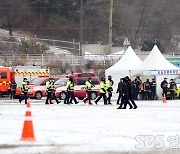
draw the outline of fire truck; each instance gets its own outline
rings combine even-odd
[[[4,96],[2,95],[6,95],[6,96],[10,94],[10,85],[13,80],[15,80],[17,84],[16,95],[16,96],[20,96],[21,94],[21,84],[23,80],[23,78],[27,78],[28,81],[32,81],[31,80],[36,78],[40,76],[49,76],[50,74],[49,69],[43,69],[39,66],[22,66],[6,67],[0,66],[0,97]]]

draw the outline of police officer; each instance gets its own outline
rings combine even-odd
[[[117,101],[117,105],[119,105],[119,102],[122,96],[122,90],[123,82],[123,78],[121,78],[119,84],[118,82],[118,87],[116,93],[119,93]]]
[[[14,79],[10,85],[11,91],[10,99],[14,99],[15,97],[16,92],[17,84],[15,81]]]
[[[177,88],[176,83],[172,80],[174,79],[170,79],[170,84],[169,82],[170,86],[169,85],[170,93],[170,98],[172,101],[175,97],[175,91]]]
[[[47,96],[45,104],[49,104],[48,101],[50,101],[50,104],[54,104],[52,102],[52,86],[51,88],[52,84],[51,82],[52,78],[49,78],[47,82],[46,83],[46,90]]]
[[[163,91],[162,96],[163,96],[167,97],[168,87],[168,85],[167,78],[163,78],[165,79],[161,82],[161,87]]]
[[[111,105],[111,100],[113,88],[112,87],[114,83],[111,76],[109,74],[108,79],[106,82],[106,86],[108,94],[107,100],[109,105]]]
[[[88,97],[84,99],[84,103],[85,102],[88,100],[90,105],[94,105],[91,103],[91,97],[92,87],[94,87],[94,84],[93,86],[90,76],[86,82],[85,81],[86,89],[86,90]]]
[[[156,92],[156,86],[157,84],[155,78],[153,78],[151,84],[150,82],[151,90],[151,98],[152,100],[157,99]]]
[[[58,105],[60,102],[60,100],[59,102],[55,95],[55,88],[54,84],[55,82],[53,78],[51,78],[50,81],[50,88],[52,92],[51,95],[51,100],[55,100]]]
[[[76,99],[74,95],[74,82],[73,77],[69,77],[69,81],[68,79],[66,86],[67,90],[67,95],[65,99],[64,104],[72,104],[72,100],[74,100],[75,104],[78,104],[79,103]]]
[[[100,84],[100,95],[95,102],[97,106],[97,102],[103,97],[104,103],[104,105],[107,105],[106,92],[106,87],[105,78],[102,78]]]
[[[27,104],[28,95],[27,97],[28,89],[28,85],[27,87],[28,83],[27,78],[24,78],[22,84],[22,88],[21,88],[24,95],[19,99],[20,104],[22,100],[23,101],[25,98],[25,104]]]

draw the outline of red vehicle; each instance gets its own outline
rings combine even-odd
[[[99,90],[100,88],[99,83],[99,78],[93,73],[74,73],[69,75],[68,74],[68,77],[60,79],[55,82],[56,92],[56,97],[62,100],[64,100],[66,97],[66,89],[67,91],[66,84],[68,80],[68,78],[69,77],[72,76],[74,80],[75,84],[74,89],[74,93],[75,97],[77,97],[81,100],[85,98],[86,96],[85,82],[87,81],[89,77],[91,77],[92,83],[95,86],[92,88],[92,92],[91,97],[94,101],[98,95],[99,97]]]
[[[46,82],[48,81],[49,77],[50,76],[41,76],[43,77],[39,77],[34,79],[29,83],[28,88],[29,88],[28,91],[28,97],[38,99],[38,100],[40,99],[46,95]],[[53,78],[56,82],[60,77],[53,77]]]
[[[10,86],[11,82],[15,79],[14,70],[10,67],[0,67],[0,98],[2,95],[6,95],[10,93]]]

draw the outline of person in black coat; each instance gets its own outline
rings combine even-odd
[[[118,82],[118,87],[116,93],[119,93],[117,101],[117,105],[119,105],[119,102],[122,96],[122,88],[123,82],[123,78],[121,78],[119,84]]]
[[[162,96],[164,96],[164,94],[166,98],[167,97],[168,87],[168,85],[167,78],[163,78],[165,79],[161,82],[161,87],[163,91]]]
[[[156,86],[157,84],[155,78],[153,78],[151,84],[150,82],[151,92],[151,98],[152,100],[157,99],[156,92]]]
[[[170,84],[169,88],[170,92],[170,98],[172,101],[175,97],[175,91],[177,88],[176,83],[172,80],[174,79],[170,79],[170,83],[168,84]]]
[[[10,99],[15,99],[16,89],[17,87],[17,83],[15,81],[14,79],[10,85],[11,91]]]
[[[122,83],[122,92],[121,90],[122,94],[121,103],[119,107],[116,109],[126,109],[127,105],[127,103],[130,107],[131,110],[133,107],[129,101],[128,96],[129,98],[129,93],[127,80],[125,78],[121,79],[123,80]]]
[[[133,87],[130,79],[127,75],[125,78],[126,79],[128,92],[129,93],[128,98],[132,104],[133,105],[133,109],[136,109],[137,107],[137,106],[133,99]]]

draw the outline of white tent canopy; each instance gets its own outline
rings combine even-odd
[[[164,57],[161,53],[157,46],[158,45],[155,45],[150,53],[146,59],[139,65],[132,70],[137,71],[142,71],[140,72],[147,70],[175,70],[179,69],[179,68],[172,64],[165,58]]]
[[[135,53],[131,46],[129,46],[125,53],[119,61],[112,66],[106,70],[105,71],[106,78],[109,75],[111,75],[113,79],[114,83],[114,86],[112,87],[116,88],[118,83],[120,79],[121,78],[127,76],[131,76],[131,70],[133,70],[133,68],[137,66],[141,63],[143,62],[140,59]]]
[[[136,67],[134,67],[132,71],[132,75],[152,75],[156,76],[157,88],[157,95],[161,98],[162,89],[160,88],[160,84],[163,80],[164,77],[170,78],[174,78],[176,75],[176,74],[180,69],[179,67],[177,67],[169,62],[161,53],[157,46],[158,45],[155,45],[150,53],[146,59],[140,64]],[[162,74],[157,74],[160,72],[162,72]],[[149,72],[150,73],[145,73],[145,72]],[[172,72],[174,73],[171,73]]]

